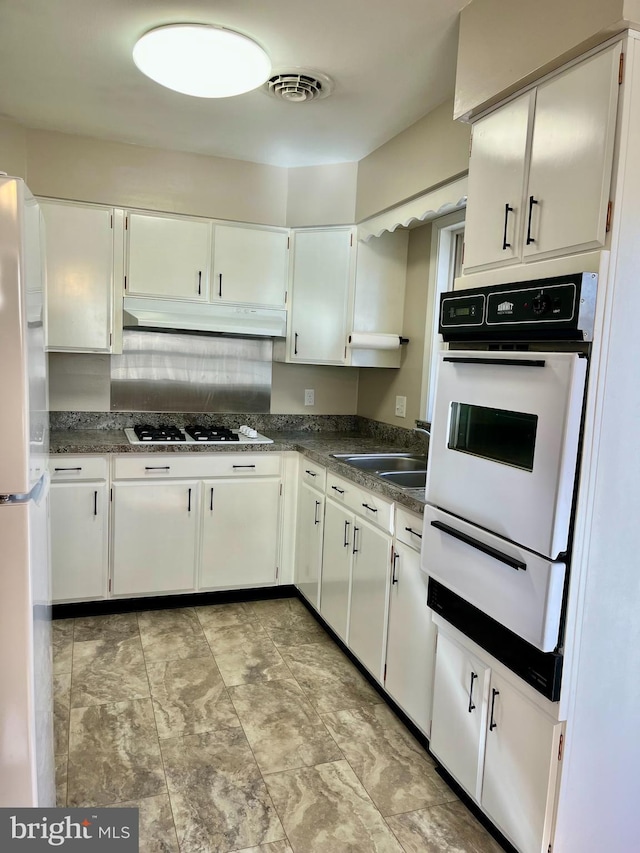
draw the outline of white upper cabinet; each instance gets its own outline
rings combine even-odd
[[[214,238],[214,271],[211,297],[212,301],[234,302],[278,308],[284,307],[288,264],[288,230],[280,230],[216,224]]]
[[[478,121],[474,124],[469,173],[469,198],[466,216],[464,274],[524,261],[530,261],[597,248],[605,245],[619,84],[620,45],[614,45],[572,66]]]
[[[617,106],[620,46],[615,46],[586,60],[539,87],[537,91],[527,198],[527,221],[525,228],[523,252],[525,260],[565,251],[578,251],[604,245],[611,179],[616,110]]]
[[[341,364],[346,363],[346,348],[350,317],[355,267],[354,229],[350,227],[296,230],[292,232],[292,257],[290,326],[288,358],[291,362]]]
[[[123,252],[122,212],[110,208],[81,204],[39,200],[45,223],[46,263],[47,347],[51,350],[83,352],[117,352],[121,323],[117,322],[121,315],[122,270]]]
[[[528,130],[534,102],[534,93],[530,91],[474,124],[469,170],[468,199],[465,227],[465,269],[489,265],[500,266],[518,261],[523,218],[523,203],[525,191],[525,170]]]
[[[205,301],[208,297],[212,234],[212,225],[210,221],[172,216],[168,217],[128,212],[127,217],[127,227],[128,243],[126,293],[133,296],[147,296]]]

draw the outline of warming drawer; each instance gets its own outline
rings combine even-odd
[[[566,567],[564,563],[553,562],[434,507],[426,505],[424,515],[423,540],[421,567],[425,573],[545,653],[554,650],[558,641]]]

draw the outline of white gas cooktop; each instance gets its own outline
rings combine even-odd
[[[138,426],[134,428],[125,428],[125,434],[130,444],[160,445],[179,444],[211,444],[224,445],[271,444],[273,440],[246,426],[242,426],[238,429],[190,427],[183,428],[158,426],[154,427]]]

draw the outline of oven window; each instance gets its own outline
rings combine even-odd
[[[538,416],[530,414],[452,402],[451,423],[448,448],[531,471],[533,467]]]

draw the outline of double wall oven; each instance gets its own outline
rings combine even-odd
[[[563,619],[570,563],[572,523],[590,345],[592,339],[597,275],[587,273],[443,294],[440,305],[440,331],[450,348],[440,354],[427,480],[421,567],[429,576],[429,605],[549,698],[558,700],[562,665]]]

